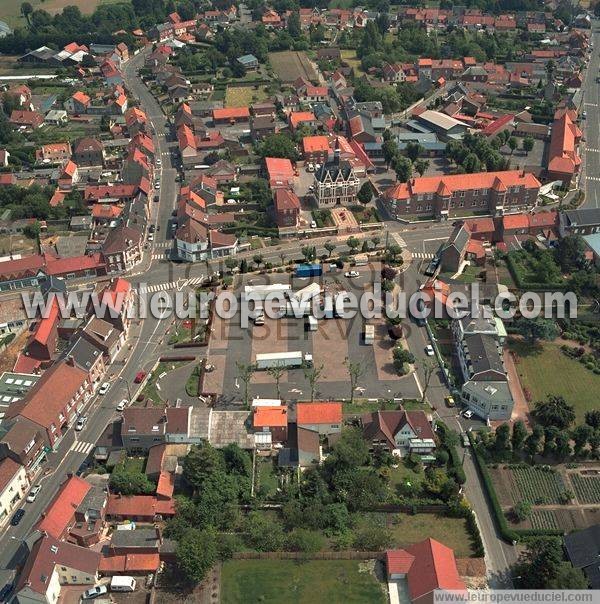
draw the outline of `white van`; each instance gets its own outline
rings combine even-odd
[[[130,576],[113,576],[111,580],[110,586],[110,590],[117,592],[133,592],[136,588],[136,579]]]

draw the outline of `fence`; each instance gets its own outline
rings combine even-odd
[[[345,551],[326,551],[309,553],[303,552],[237,552],[233,553],[233,559],[237,559],[248,560],[252,559],[267,560],[348,560],[383,559],[383,552],[374,551],[364,552],[343,550]]]

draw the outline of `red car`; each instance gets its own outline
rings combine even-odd
[[[142,382],[146,376],[146,372],[142,371],[141,371],[137,373],[134,379],[134,382],[138,384]]]

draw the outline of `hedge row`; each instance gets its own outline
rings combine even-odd
[[[479,450],[478,444],[476,444],[471,432],[469,432],[468,436],[470,440],[476,461],[479,468],[488,497],[491,504],[493,513],[499,532],[503,539],[511,543],[520,539],[518,538],[525,538],[543,536],[559,536],[563,535],[564,531],[557,529],[511,529],[508,525],[506,518],[498,501],[494,486],[485,461]]]
[[[519,289],[528,290],[551,291],[557,291],[564,290],[566,286],[564,283],[540,283],[525,281],[522,277],[520,271],[511,255],[507,253],[506,257],[507,265],[515,283]]]
[[[496,493],[488,470],[485,461],[481,455],[478,446],[473,437],[471,432],[468,432],[468,437],[470,441],[473,452],[491,505],[494,518],[501,537],[510,543],[518,541],[519,534],[508,527],[507,521],[498,501]]]
[[[440,437],[442,444],[449,454],[449,472],[455,479],[460,486],[466,482],[466,477],[459,454],[455,446],[451,445],[447,442],[446,436],[448,428],[441,420],[436,423],[438,433]]]

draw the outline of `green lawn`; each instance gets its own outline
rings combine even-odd
[[[584,367],[581,363],[568,357],[562,353],[558,343],[545,343],[532,349],[525,343],[512,341],[509,346],[518,354],[518,362],[517,367],[523,388],[529,389],[532,397],[532,405],[537,401],[542,400],[549,394],[562,395],[570,404],[574,405],[577,416],[576,423],[583,423],[585,411],[591,410],[597,407],[596,393],[600,390],[600,377]]]
[[[431,514],[420,514],[412,515],[399,513],[394,515],[394,523],[389,527],[394,538],[394,547],[405,547],[430,537],[455,550],[456,557],[470,557],[473,553],[471,546],[471,538],[466,527],[466,520],[462,518],[452,518],[444,516]]]
[[[293,602],[301,604],[312,604],[316,602],[330,602],[383,603],[387,601],[382,589],[364,563],[346,560],[297,562],[289,560],[232,560],[224,563],[221,578],[221,600],[222,604],[251,603],[261,602],[266,603]]]
[[[258,478],[257,483],[259,487],[264,493],[265,498],[276,496],[278,485],[278,480],[274,470],[273,462],[271,458],[258,458],[257,465]]]

